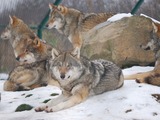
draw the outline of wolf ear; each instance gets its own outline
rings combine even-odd
[[[66,7],[60,5],[59,4],[57,8],[58,10],[58,11],[64,14],[66,11]]]
[[[76,59],[80,59],[80,48],[75,48],[71,53],[72,56],[78,58]]]
[[[58,8],[57,7],[57,6],[51,3],[49,3],[49,7],[51,11]]]
[[[59,56],[59,53],[54,47],[51,52],[52,58],[53,59],[54,59]]]
[[[57,7],[59,11],[62,11],[63,9],[63,7],[59,5],[57,6],[59,7]]]
[[[11,26],[12,25],[16,23],[17,21],[18,23],[18,18],[15,16],[10,16],[9,14],[10,22]]]
[[[41,44],[40,40],[36,37],[33,41],[34,45],[37,47],[39,47]]]
[[[14,22],[12,16],[9,15],[10,20],[10,24],[14,24],[12,23]]]
[[[152,25],[155,33],[156,32],[158,31],[158,27],[156,26],[154,22],[152,22]]]
[[[49,3],[49,7],[52,12],[53,9],[53,4]]]

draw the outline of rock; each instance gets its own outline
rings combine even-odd
[[[150,32],[151,32],[153,28],[152,27],[151,20],[142,16],[133,16],[128,18],[124,18],[118,21],[110,23],[98,29],[93,29],[87,33],[85,37],[84,38],[84,42],[82,47],[81,52],[82,55],[87,57],[90,59],[96,59],[100,58],[112,61],[121,67],[128,67],[134,65],[147,65],[154,62],[155,61],[154,54],[152,51],[146,51],[140,48],[140,45],[144,44],[145,45],[149,40],[150,42]]]

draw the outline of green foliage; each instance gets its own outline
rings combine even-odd
[[[29,94],[25,96],[25,98],[30,97],[34,94]]]
[[[52,99],[46,99],[48,100],[44,100],[43,103],[46,103]]]
[[[57,93],[53,93],[49,96],[56,96],[60,94]]]
[[[24,93],[20,96],[24,96],[26,94]]]
[[[26,104],[22,104],[20,105],[16,108],[15,112],[19,112],[28,110],[28,111],[32,109],[33,107],[33,106]]]

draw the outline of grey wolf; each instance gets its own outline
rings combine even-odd
[[[46,104],[39,107],[35,108],[35,111],[40,112],[38,111],[54,112],[68,108],[76,105],[82,102],[88,98],[90,96],[101,94],[108,91],[115,90],[121,87],[122,86],[124,81],[123,78],[122,70],[117,66],[113,63],[109,61],[100,59],[98,60],[90,61],[87,59],[83,57],[79,57],[79,53],[75,48],[73,51],[67,52],[63,52],[61,53],[55,49],[53,49],[52,52],[52,57],[50,60],[50,69],[52,78],[58,81],[59,84],[62,91],[62,94],[58,97],[50,101]]]
[[[46,85],[50,83],[50,84],[54,84],[54,82],[57,86],[53,79],[51,83],[49,82],[51,78],[49,75],[48,68],[47,70],[48,65],[47,58],[51,56],[51,52],[52,48],[51,46],[41,41],[27,25],[20,19],[14,16],[10,17],[10,21],[9,24],[1,35],[2,40],[3,39],[9,39],[10,42],[12,46],[17,60],[19,61],[20,65],[15,67],[10,73],[7,81],[5,81],[4,86],[4,90],[9,91],[28,90],[38,87]]]
[[[160,24],[153,22],[152,21],[153,29],[151,32],[151,40],[145,45],[141,45],[140,47],[145,50],[152,50],[155,54],[155,58],[156,60],[154,68],[152,71],[139,73],[131,75],[125,76],[124,77],[125,80],[136,79],[136,82],[141,83],[145,83],[153,85],[160,86]]]
[[[82,38],[85,33],[90,30],[98,24],[104,22],[114,14],[110,13],[97,13],[99,14],[93,13],[83,13],[78,10],[72,8],[68,8],[64,6],[58,5],[60,6],[56,6],[52,4],[49,4],[50,12],[51,10],[49,20],[46,26],[46,27],[50,29],[53,28],[57,29],[59,32],[67,36],[70,41],[73,45],[74,48],[79,49],[79,53],[82,45]]]

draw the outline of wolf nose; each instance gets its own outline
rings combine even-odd
[[[65,75],[63,75],[59,76],[63,79],[65,78]]]
[[[46,27],[48,28],[49,26],[47,23]]]
[[[20,59],[20,57],[16,57],[16,60],[19,61]]]

